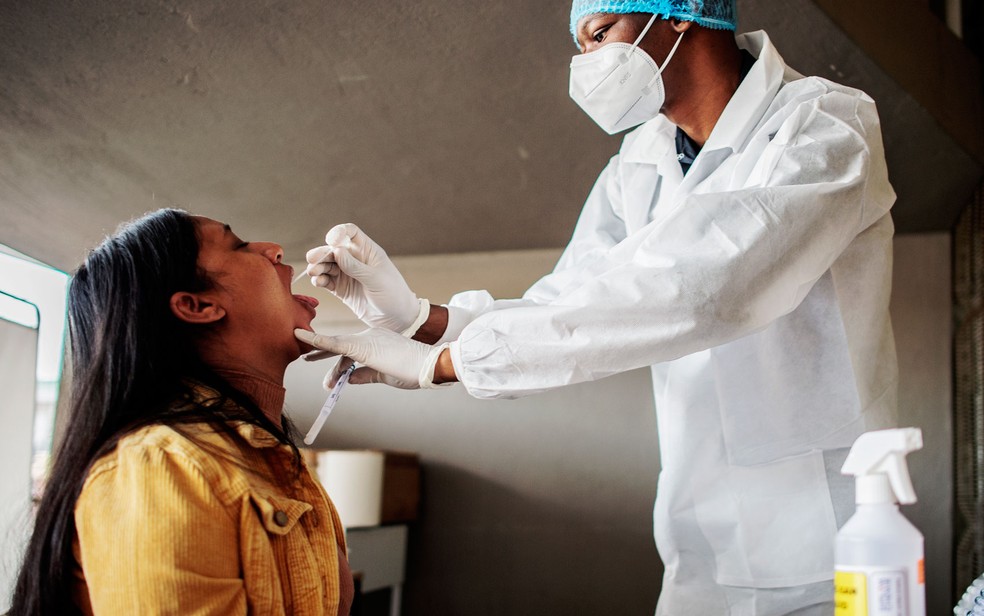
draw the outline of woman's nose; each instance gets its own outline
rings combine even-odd
[[[255,242],[256,244],[260,244],[260,252],[272,262],[278,264],[282,262],[284,254],[283,248],[278,244],[271,242]]]

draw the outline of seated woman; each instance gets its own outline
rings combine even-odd
[[[292,426],[282,414],[285,367],[311,348],[295,340],[294,328],[309,328],[318,301],[290,293],[291,268],[282,263],[283,250],[275,243],[241,241],[227,225],[177,210],[160,210],[127,225],[90,253],[71,281],[68,303],[73,377],[69,421],[44,493],[15,592],[12,615],[113,614],[179,614],[348,615],[354,591],[339,518],[327,494],[305,466],[292,439]]]

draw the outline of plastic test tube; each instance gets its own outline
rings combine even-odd
[[[346,385],[350,376],[357,366],[353,363],[350,367],[343,372],[340,376],[321,409],[319,415],[304,439],[305,445],[311,445],[314,441],[337,402],[342,388]]]

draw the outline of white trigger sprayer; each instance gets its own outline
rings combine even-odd
[[[899,512],[898,503],[909,504],[917,501],[905,459],[907,454],[922,448],[922,432],[917,427],[869,432],[861,435],[855,442],[842,468],[842,473],[856,476],[856,512],[837,534],[835,548],[835,616],[925,616],[925,578],[922,534]]]

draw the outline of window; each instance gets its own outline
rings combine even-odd
[[[69,276],[65,273],[41,263],[0,244],[0,317],[38,330],[38,348],[36,372],[36,391],[32,451],[32,478],[37,488],[46,473],[54,432],[55,409],[58,400],[66,322],[66,298]]]

